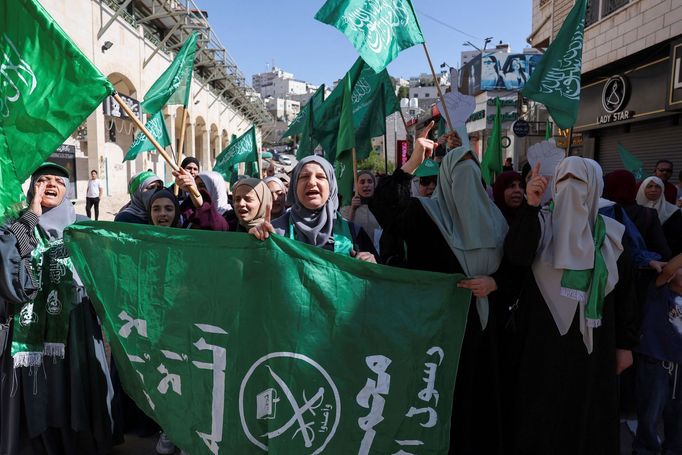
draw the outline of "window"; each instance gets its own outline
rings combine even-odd
[[[430,93],[425,93],[424,98],[428,98],[426,99],[430,98]]]
[[[419,96],[418,93],[415,93],[413,97],[416,98],[420,97]]]
[[[629,3],[631,0],[588,0],[586,12],[585,23],[586,27],[597,22],[611,14]]]

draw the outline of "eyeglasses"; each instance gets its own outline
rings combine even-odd
[[[657,171],[659,172],[672,173],[673,171],[673,169],[671,168],[658,168]]]

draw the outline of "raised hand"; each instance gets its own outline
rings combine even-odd
[[[183,168],[179,168],[178,171],[173,171],[172,174],[175,178],[175,185],[188,192],[190,188],[196,186],[196,182],[189,172]]]
[[[537,207],[541,205],[542,198],[546,191],[549,179],[547,177],[539,175],[541,163],[539,161],[532,170],[530,179],[526,186],[527,203],[532,206]]]
[[[420,133],[416,140],[413,152],[409,160],[403,165],[401,169],[408,174],[413,174],[416,169],[423,163],[423,161],[431,156],[437,143],[429,139],[428,138],[428,134],[435,124],[432,120]]]
[[[252,228],[247,232],[260,240],[266,240],[270,235],[275,233],[274,228],[271,223],[271,206],[267,205],[265,211],[264,222],[258,226]]]
[[[458,147],[462,146],[462,142],[457,132],[453,130],[440,137],[438,140],[439,145],[445,144],[447,150],[451,150]]]
[[[47,186],[47,182],[43,181],[37,181],[34,186],[34,195],[29,207],[29,210],[33,212],[36,216],[41,216],[43,212],[42,209],[42,200]]]
[[[353,249],[350,254],[350,256],[354,258],[362,261],[377,264],[376,259],[374,255],[368,252],[357,252]]]

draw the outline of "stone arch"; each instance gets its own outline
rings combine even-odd
[[[221,135],[221,150],[227,147],[227,146],[229,142],[229,135],[226,129],[223,129]]]
[[[198,116],[194,123],[194,144],[195,156],[201,164],[201,169],[204,170],[210,166],[209,161],[209,131],[206,122],[202,116]]]
[[[215,159],[222,149],[220,137],[217,125],[214,122],[210,127],[210,156],[209,160],[212,168],[215,161]]]
[[[133,162],[128,161],[124,162],[123,158],[133,142],[137,129],[131,120],[105,116],[105,141],[104,154],[107,164],[107,178],[111,193],[127,192],[127,182],[144,164],[142,155]],[[112,72],[107,77],[118,93],[137,99],[137,89],[129,77],[119,72]]]

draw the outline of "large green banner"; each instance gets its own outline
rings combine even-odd
[[[125,390],[147,414],[156,420],[174,443],[193,455],[208,454],[418,454],[442,454],[448,451],[451,410],[457,366],[471,295],[456,284],[464,277],[371,265],[278,236],[261,243],[245,234],[186,230],[104,222],[86,222],[67,229],[65,239],[75,265],[107,331]]]

